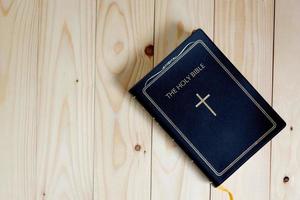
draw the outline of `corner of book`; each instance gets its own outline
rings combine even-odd
[[[218,180],[213,180],[212,183],[212,185],[216,188],[220,186],[226,179],[221,179],[223,180],[216,179]]]
[[[281,127],[279,127],[280,129],[281,130],[285,128],[287,124],[286,123],[281,117],[281,122],[279,126]]]
[[[284,119],[273,109],[275,113],[277,116],[277,127],[275,127],[279,130],[277,131],[280,131],[285,128],[287,124],[286,123]]]
[[[135,85],[131,87],[128,91],[132,96],[136,96],[135,89]]]

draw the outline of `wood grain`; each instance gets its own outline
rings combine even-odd
[[[299,58],[300,46],[300,41],[299,37],[300,31],[299,21],[300,15],[300,1],[294,0],[276,0],[275,19],[275,28],[274,69],[274,94],[273,99],[275,108],[287,123],[287,127],[273,140],[272,147],[272,155],[271,200],[295,200],[300,198],[300,193],[299,189],[300,185],[300,138],[299,134],[300,122],[300,108],[299,104],[300,100],[300,91],[299,87],[300,83],[299,74],[300,56]]]
[[[18,199],[25,199],[27,200],[35,198],[36,174],[36,114],[37,76],[37,66],[38,22],[38,2],[33,0],[24,1],[20,0],[14,1],[0,1],[0,199],[7,199],[11,200]]]
[[[38,199],[93,199],[93,167],[94,135],[94,91],[95,51],[95,37],[96,3],[92,0],[87,1],[85,0],[45,0],[41,2],[40,13],[39,53],[38,62],[39,66],[38,73],[38,141],[37,151],[38,153],[37,172],[38,179],[37,196]]]
[[[158,200],[161,199],[198,199],[209,199],[210,192],[208,179],[203,175],[197,167],[190,162],[190,160],[183,152],[160,127],[154,124],[153,131],[153,138],[152,185],[152,199]],[[213,36],[213,1],[205,1],[207,0],[195,1],[190,0],[188,1],[162,0],[164,1],[156,1],[155,14],[155,65],[166,56],[186,38],[191,34],[192,30],[199,28],[202,28],[208,35]]]
[[[230,1],[216,0],[215,15],[215,42],[241,72],[254,86],[267,101],[271,104],[272,90],[272,79],[273,21],[273,0],[262,1],[258,0],[234,0]],[[268,144],[256,154],[245,164],[229,179],[223,184],[227,187],[231,189],[234,194],[236,199],[250,200],[255,199],[269,199],[270,160],[270,144]],[[213,188],[212,193],[212,200],[223,199],[228,199],[227,195]]]
[[[227,195],[212,187],[209,181],[181,150],[128,93],[128,89],[157,64],[196,28],[202,28],[267,100],[271,103],[287,123],[287,128],[273,140],[272,145],[268,144],[236,172],[224,185],[234,192],[235,199],[282,200],[299,200],[299,180],[300,174],[299,145],[300,110],[298,103],[300,99],[299,58],[300,47],[299,34],[300,2],[296,0],[119,0],[0,0],[0,199],[14,200],[21,199],[30,200],[35,199],[62,200],[66,199],[103,200],[193,199],[211,200],[228,199]]]
[[[95,117],[96,121],[95,132],[95,191],[95,199],[107,199],[105,200],[126,199],[131,200],[150,199],[151,140],[151,117],[143,111],[140,106],[128,93],[129,88],[150,70],[153,64],[153,57],[145,55],[144,50],[146,46],[153,44],[154,20],[154,1],[144,0],[113,1],[111,0],[99,0],[97,8],[97,54],[96,58],[97,66],[96,80]]]

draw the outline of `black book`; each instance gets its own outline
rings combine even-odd
[[[197,30],[181,44],[151,71],[130,89],[130,93],[139,101],[161,126],[176,142],[213,183],[217,187],[237,170],[244,163],[285,127],[285,123],[282,119],[209,38],[202,30]]]

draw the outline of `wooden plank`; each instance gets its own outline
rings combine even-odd
[[[97,68],[96,74],[95,129],[95,141],[96,145],[95,160],[95,199],[104,199],[108,200],[123,199],[133,200],[150,199],[151,138],[151,117],[143,111],[140,105],[128,94],[128,89],[151,69],[153,62],[152,56],[148,57],[144,52],[144,48],[149,44],[153,44],[154,18],[154,1],[144,0],[112,1],[114,0],[99,0],[97,10],[97,54],[96,58]],[[148,51],[151,55],[151,46]]]
[[[0,164],[0,199],[35,199],[36,159],[36,111],[37,71],[38,19],[38,2],[33,0],[24,1],[22,0],[14,1],[0,1]]]
[[[208,180],[195,165],[191,163],[189,158],[182,151],[161,128],[154,124],[153,137],[152,186],[152,199],[158,200],[163,199],[181,199],[200,200],[198,199],[208,200],[210,191]],[[166,56],[187,37],[189,36],[193,29],[201,28],[209,35],[213,38],[213,14],[214,8],[213,1],[207,0],[191,0],[187,1],[183,0],[170,1],[165,0],[161,1],[156,1],[155,14],[155,62],[156,64]]]
[[[300,70],[299,71],[300,60],[299,56],[300,48],[300,41],[299,37],[300,31],[299,21],[300,15],[300,1],[296,0],[276,0],[275,19],[274,67],[274,85],[273,89],[274,93],[273,100],[275,109],[277,110],[287,123],[287,128],[274,139],[272,145],[272,174],[271,178],[272,182],[271,189],[271,200],[290,200],[299,199],[300,195],[300,184],[299,180],[300,176],[300,162],[299,158],[300,152],[300,137],[299,133],[300,123],[300,108],[299,104],[300,98],[300,92],[299,88],[300,82],[299,76]]]
[[[216,0],[215,15],[215,39],[216,43],[236,66],[254,86],[267,101],[271,103],[272,89],[272,65],[273,33],[273,0],[267,0],[263,1],[257,0],[234,0],[230,1]],[[230,178],[223,184],[231,189],[234,194],[236,199],[269,199],[270,160],[270,144],[268,144],[245,164]],[[213,188],[212,193],[212,200],[223,199],[227,199],[226,193],[223,193]]]
[[[37,150],[38,154],[37,171],[38,178],[37,199],[92,199],[93,195],[93,188],[94,114],[94,100],[95,40],[96,2],[92,0],[63,0],[45,0],[41,2],[39,43],[38,100],[38,145]]]

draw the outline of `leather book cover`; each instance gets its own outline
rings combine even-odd
[[[191,35],[150,72],[130,89],[130,93],[139,101],[161,126],[177,143],[212,182],[214,186],[218,186],[237,170],[244,163],[285,127],[285,123],[282,119],[209,38],[200,28]]]

